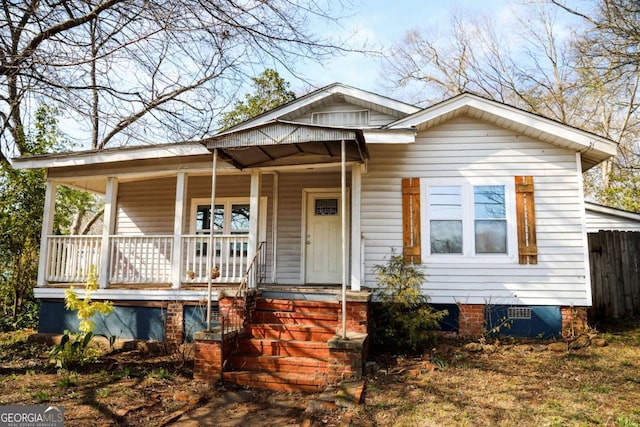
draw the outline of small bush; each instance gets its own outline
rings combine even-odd
[[[60,344],[54,345],[50,352],[50,357],[54,360],[57,367],[67,369],[77,364],[82,365],[96,360],[99,353],[96,349],[90,347],[92,339],[96,336],[93,332],[95,325],[91,319],[95,314],[100,313],[106,315],[110,314],[113,310],[113,306],[111,302],[96,302],[91,300],[91,296],[92,292],[98,289],[97,276],[93,265],[89,272],[87,282],[85,286],[85,295],[84,299],[79,299],[71,286],[65,293],[65,308],[69,310],[77,310],[77,317],[80,321],[79,326],[79,332],[75,333],[65,330]],[[109,341],[110,347],[115,341],[115,337],[109,337]]]
[[[374,270],[377,276],[378,288],[376,292],[376,296],[380,304],[374,306],[374,315],[375,321],[374,340],[379,346],[399,352],[415,353],[424,349],[433,338],[432,331],[440,329],[440,321],[448,314],[446,310],[436,310],[428,304],[429,298],[423,294],[420,288],[425,278],[424,273],[416,266],[405,262],[403,257],[392,253],[389,262],[385,265],[375,265]]]

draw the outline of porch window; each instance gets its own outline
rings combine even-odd
[[[213,233],[216,235],[249,235],[250,208],[248,203],[228,201],[222,204],[216,204],[214,211],[213,226]],[[209,235],[210,231],[211,211],[210,204],[196,204],[195,230],[195,234],[200,235]],[[238,257],[241,253],[246,256],[247,252],[247,242],[231,244],[229,249],[232,254]],[[207,256],[207,243],[203,243],[202,247],[198,246],[195,251],[198,256]],[[216,256],[220,255],[219,243],[216,248]]]
[[[512,193],[510,183],[483,183],[455,182],[451,185],[436,183],[432,184],[427,182],[423,188],[423,193],[426,197],[423,205],[427,224],[423,241],[429,242],[425,252],[441,259],[448,255],[453,257],[466,256],[470,257],[487,256],[512,255],[516,244],[512,241],[515,237],[515,212],[514,203],[508,195]]]

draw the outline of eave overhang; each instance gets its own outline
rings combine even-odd
[[[122,162],[138,160],[170,158],[208,154],[208,150],[200,143],[174,143],[168,144],[149,145],[145,146],[123,147],[101,150],[95,150],[64,153],[22,157],[12,159],[12,168],[18,169],[57,168]]]
[[[581,153],[583,172],[617,154],[617,144],[609,139],[597,135],[508,105],[468,93],[464,93],[455,97],[434,105],[390,124],[384,128],[389,129],[415,127],[418,131],[428,129],[463,115],[469,116],[513,131],[517,133],[544,141],[554,145]]]

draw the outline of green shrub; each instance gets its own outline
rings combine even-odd
[[[373,270],[377,276],[378,288],[376,292],[376,298],[379,302],[374,308],[375,327],[374,334],[374,340],[376,344],[393,351],[415,353],[424,349],[433,339],[433,331],[440,329],[440,321],[448,314],[446,310],[436,310],[428,304],[429,298],[421,292],[420,288],[425,279],[424,273],[416,266],[405,262],[402,256],[392,254],[388,263],[384,265],[376,265]]]
[[[95,272],[95,268],[92,266],[89,272],[87,282],[85,286],[85,295],[84,299],[79,299],[71,286],[65,293],[65,308],[69,310],[77,310],[77,317],[80,321],[78,333],[72,333],[66,329],[64,333],[60,344],[54,345],[49,355],[54,360],[57,367],[67,369],[72,366],[77,364],[81,365],[95,360],[98,356],[98,351],[90,346],[92,339],[96,336],[93,332],[95,325],[91,319],[95,314],[99,313],[107,315],[113,311],[113,306],[111,302],[96,302],[91,300],[91,296],[92,292],[98,289],[97,277]],[[109,337],[110,347],[115,341],[115,337]]]

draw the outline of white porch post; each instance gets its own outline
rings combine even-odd
[[[114,234],[115,230],[116,216],[116,209],[118,186],[118,182],[116,177],[107,177],[105,199],[104,206],[101,251],[101,267],[99,273],[99,284],[100,288],[107,288],[109,283],[110,267],[110,235]]]
[[[342,260],[342,290],[341,294],[342,302],[342,338],[347,340],[347,318],[346,289],[348,277],[347,265],[347,235],[346,226],[347,228],[346,213],[347,204],[346,195],[346,143],[344,139],[341,142],[341,205],[340,209],[341,213],[341,226]]]
[[[272,258],[271,279],[271,283],[276,283],[277,279],[277,252],[278,222],[279,200],[279,174],[277,171],[273,173],[273,184],[272,227]]]
[[[216,188],[217,168],[218,152],[215,148],[213,152],[212,167],[211,190],[210,217],[209,226],[209,241],[207,251],[206,271],[207,277],[207,330],[211,331],[212,306],[212,271],[215,253],[214,246],[214,228],[215,206]]]
[[[53,228],[55,209],[55,202],[57,190],[57,184],[51,181],[47,180],[45,190],[45,197],[41,235],[38,272],[37,277],[37,286],[42,287],[46,286],[46,272],[48,264],[48,236],[53,233]]]
[[[172,265],[171,269],[172,273],[172,289],[179,289],[181,285],[182,250],[182,236],[183,222],[186,203],[186,195],[187,191],[188,177],[186,172],[178,172],[176,179],[175,214],[174,215],[174,235],[172,253]]]
[[[352,180],[351,185],[351,252],[351,291],[361,291],[361,265],[362,261],[361,256],[361,180],[361,166],[358,164],[353,164],[351,171],[351,176]]]
[[[249,230],[247,258],[248,263],[252,261],[257,252],[259,231],[258,229],[259,219],[259,206],[261,183],[261,173],[258,169],[251,172],[250,197],[250,207]],[[249,287],[253,288],[257,287],[255,269],[255,264],[251,275],[249,278]]]

